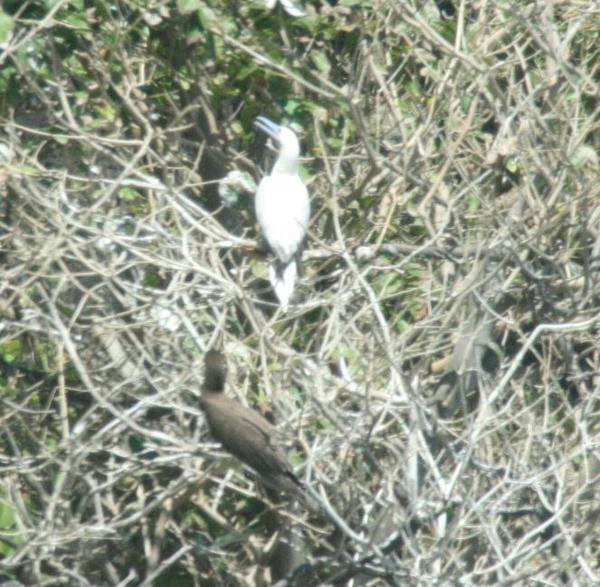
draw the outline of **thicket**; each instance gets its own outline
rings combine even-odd
[[[598,97],[600,11],[594,0],[550,1],[309,0],[296,4],[225,0],[5,0],[0,18],[0,578],[28,585],[247,585],[262,584],[517,585],[600,584],[599,481],[600,467],[600,219]],[[225,349],[230,364],[229,395],[270,415],[285,434],[299,478],[326,498],[350,531],[285,503],[272,503],[257,481],[210,439],[197,405],[203,352],[214,345]],[[289,311],[279,312],[265,277],[269,258],[254,226],[252,186],[269,166],[265,144],[252,127],[257,114],[292,125],[303,141],[302,173],[311,191],[312,214],[300,283]]]

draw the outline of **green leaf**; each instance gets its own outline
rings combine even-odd
[[[210,7],[205,5],[198,6],[198,16],[204,30],[207,30],[211,28],[211,26],[218,23],[222,25],[223,24],[215,12]]]
[[[96,112],[106,119],[111,120],[115,119],[115,113],[116,113],[115,109],[111,104],[107,103],[98,104],[95,108]]]
[[[468,211],[471,212],[475,212],[479,209],[481,205],[481,201],[478,197],[474,196],[471,196],[468,200]]]
[[[268,279],[268,271],[267,267],[264,262],[256,261],[251,261],[251,271],[254,276],[261,279]]]
[[[331,65],[323,53],[319,52],[312,52],[311,57],[313,62],[319,71],[326,76],[328,76],[331,69]]]
[[[327,138],[327,142],[329,146],[333,149],[337,151],[340,150],[343,145],[344,144],[342,139],[334,136],[331,136]]]
[[[78,29],[78,35],[85,31],[90,31],[89,21],[86,19],[86,15],[81,13],[70,13],[65,16],[64,22],[70,25],[74,28]]]
[[[259,68],[258,64],[253,61],[241,67],[236,76],[237,80],[241,81],[245,79],[255,73]]]
[[[299,163],[299,174],[302,180],[307,180],[310,178],[312,174],[306,167],[303,163]]]
[[[10,528],[14,525],[15,519],[14,512],[12,508],[8,503],[4,503],[0,500],[0,529],[5,530]]]
[[[45,0],[44,4],[47,10],[50,11],[62,0]]]
[[[144,282],[145,286],[154,288],[158,288],[161,284],[162,281],[159,275],[153,272],[145,274]]]
[[[0,356],[8,363],[12,363],[20,357],[22,353],[21,344],[18,339],[12,339],[14,340],[9,340],[0,345]]]
[[[13,19],[9,15],[4,12],[0,10],[0,43],[5,43],[9,40],[11,31],[14,25]]]
[[[410,323],[405,320],[401,318],[395,322],[394,327],[397,332],[402,333],[407,332],[410,328]]]
[[[511,157],[506,162],[506,169],[513,174],[517,172],[518,168],[518,164],[515,158]]]
[[[293,115],[300,105],[300,101],[296,99],[288,99],[284,107],[285,112],[289,115]]]
[[[177,0],[177,6],[178,10],[183,14],[194,12],[202,7],[202,2],[199,0]]]
[[[128,187],[123,187],[119,189],[119,196],[124,200],[132,201],[140,197],[140,193],[136,190],[132,188]]]
[[[23,542],[22,538],[15,532],[15,517],[14,508],[7,502],[3,499],[0,499],[0,533],[10,538],[11,542],[15,544],[19,544]],[[8,542],[0,541],[0,555],[6,556],[12,553],[15,550],[10,546]]]

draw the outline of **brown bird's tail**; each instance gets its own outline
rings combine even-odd
[[[277,475],[271,475],[267,476],[263,475],[262,478],[271,489],[279,493],[282,493],[297,500],[309,510],[313,513],[319,513],[320,509],[320,505],[312,497],[308,495],[301,482],[291,473],[285,473]]]

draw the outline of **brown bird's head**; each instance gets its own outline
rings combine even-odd
[[[224,354],[216,350],[212,349],[206,352],[204,360],[205,372],[203,390],[207,392],[220,393],[224,391],[227,372],[227,364]]]

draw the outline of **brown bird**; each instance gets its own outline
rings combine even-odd
[[[220,351],[210,350],[205,354],[205,375],[200,405],[205,415],[212,436],[222,444],[225,449],[241,461],[255,470],[269,487],[297,498],[311,508],[315,507],[304,491],[302,484],[296,476],[284,452],[276,443],[277,432],[273,426],[257,412],[248,408],[224,395],[227,367],[225,356]]]

